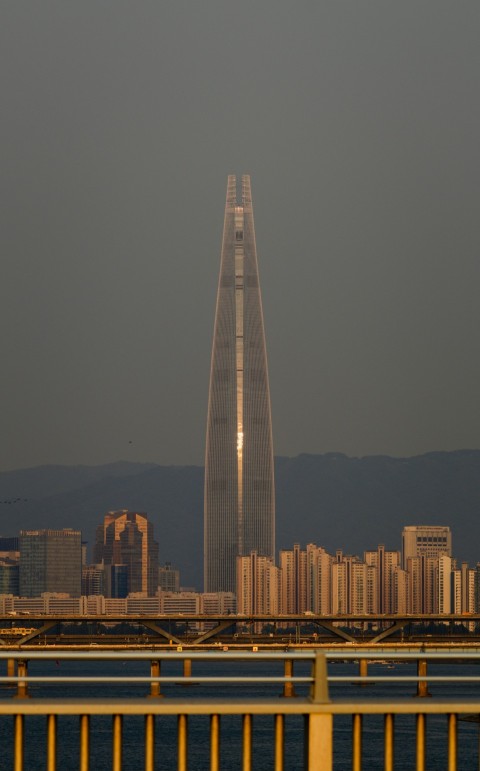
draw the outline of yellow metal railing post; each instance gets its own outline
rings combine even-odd
[[[280,714],[274,715],[274,771],[284,771],[284,715]]]
[[[80,771],[89,771],[89,762],[90,738],[89,734],[90,720],[90,715],[80,715],[80,763],[79,767]]]
[[[155,715],[151,714],[145,715],[145,771],[154,771],[155,765]]]
[[[417,714],[416,725],[416,771],[425,771],[426,743],[426,718],[425,714]]]
[[[244,714],[242,728],[242,771],[252,771],[252,715],[248,714]]]
[[[212,714],[210,718],[210,771],[220,771],[220,716],[217,714]]]
[[[113,737],[112,758],[112,771],[121,771],[122,767],[122,715],[120,714],[113,715],[112,728]]]
[[[183,714],[178,714],[178,733],[177,737],[178,751],[178,771],[187,771],[188,765],[188,722],[187,715]]]
[[[23,771],[24,753],[24,716],[17,713],[14,717],[14,771]]]
[[[457,771],[457,724],[458,718],[456,714],[448,714],[448,771]]]
[[[310,697],[313,702],[320,703],[328,703],[330,700],[328,690],[328,678],[327,661],[325,655],[320,653],[316,653],[313,663],[312,672],[312,684],[310,692]]]
[[[352,714],[352,771],[362,771],[362,714]]]
[[[317,769],[324,771],[331,771],[333,767],[333,715],[329,713],[316,714],[312,713],[306,718],[305,759],[305,766],[310,771]],[[311,702],[321,704],[329,703],[327,660],[324,654],[316,653],[313,664],[312,675],[313,680],[310,693]]]
[[[305,719],[305,768],[308,771],[332,771],[333,767],[333,715],[330,713],[310,713]]]
[[[384,771],[394,771],[394,718],[393,714],[385,714],[384,719]]]
[[[47,715],[47,771],[56,771],[56,751],[57,729],[57,717],[54,713]]]

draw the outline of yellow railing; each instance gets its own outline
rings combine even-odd
[[[209,737],[205,736],[205,742],[209,742],[210,766],[212,770],[220,768],[220,735],[221,715],[240,715],[242,719],[242,770],[248,771],[254,768],[252,761],[252,738],[253,724],[256,716],[269,715],[274,718],[274,771],[281,771],[284,767],[284,724],[286,716],[301,715],[305,716],[305,769],[329,771],[333,768],[333,717],[339,715],[352,715],[352,766],[355,771],[362,769],[362,729],[364,715],[384,715],[384,771],[394,771],[394,715],[416,715],[416,771],[424,771],[426,754],[426,722],[429,715],[446,715],[446,734],[445,755],[448,759],[448,771],[457,771],[457,721],[460,713],[480,713],[480,700],[454,703],[450,701],[408,701],[386,704],[369,701],[319,704],[308,698],[287,700],[233,699],[227,701],[211,699],[192,702],[171,699],[155,702],[142,699],[127,699],[120,702],[115,699],[97,699],[93,702],[82,699],[49,700],[45,699],[30,699],[0,702],[0,715],[14,715],[14,771],[23,771],[25,717],[43,715],[46,719],[47,751],[47,770],[56,770],[57,722],[59,716],[78,715],[80,724],[79,768],[83,771],[89,770],[90,718],[100,715],[112,715],[112,768],[116,771],[122,769],[122,729],[124,719],[134,715],[143,715],[145,720],[143,743],[144,761],[139,761],[147,771],[155,771],[155,727],[158,716],[177,715],[178,770],[184,771],[188,768],[187,755],[188,720],[190,716],[207,715],[211,718]],[[139,748],[139,760],[143,753]]]
[[[348,677],[328,676],[326,656],[320,653],[298,656],[300,660],[311,660],[311,675],[298,677],[293,676],[293,655],[256,656],[250,653],[250,660],[281,659],[284,665],[284,675],[272,677],[211,676],[195,677],[188,673],[181,682],[231,683],[232,695],[225,698],[205,698],[188,692],[188,696],[163,698],[159,685],[178,682],[179,677],[161,677],[159,659],[144,653],[129,658],[150,659],[150,677],[119,677],[29,676],[26,661],[18,656],[16,673],[0,678],[0,683],[14,688],[12,699],[6,693],[0,700],[0,717],[13,715],[14,771],[24,771],[25,726],[29,716],[45,716],[46,768],[50,771],[57,769],[58,732],[59,717],[77,715],[79,722],[78,768],[82,771],[90,771],[91,722],[99,716],[112,716],[112,771],[122,771],[123,724],[133,716],[144,716],[143,736],[138,738],[139,750],[137,768],[151,771],[164,766],[155,764],[156,728],[163,716],[177,716],[177,771],[187,771],[189,721],[196,716],[209,716],[209,729],[203,738],[212,771],[219,771],[221,758],[221,725],[223,716],[236,715],[241,719],[241,771],[254,770],[252,745],[255,722],[258,717],[269,715],[273,718],[272,745],[275,771],[283,771],[285,764],[285,722],[292,716],[304,716],[304,768],[308,770],[333,771],[333,728],[335,717],[348,715],[352,717],[351,744],[352,771],[362,770],[362,747],[365,731],[364,717],[371,715],[383,716],[383,767],[385,771],[394,770],[394,727],[396,715],[412,715],[416,720],[415,743],[415,771],[426,771],[426,724],[431,716],[445,715],[444,750],[448,771],[457,771],[458,718],[463,715],[480,716],[480,698],[475,695],[457,701],[451,698],[427,698],[428,688],[417,690],[417,696],[392,699],[365,698],[362,689],[356,691],[357,698],[330,701],[328,682],[352,681],[360,683],[368,681],[368,676]],[[60,684],[94,682],[103,687],[108,683],[149,683],[145,697],[119,699],[99,697],[50,699],[48,695],[41,698],[30,698],[28,685],[39,684],[47,685],[53,682]],[[252,698],[236,695],[238,684],[262,683],[266,685],[283,684],[283,693],[269,698],[263,696]],[[414,681],[418,686],[430,682],[461,682],[463,678],[428,676],[425,662],[430,657],[425,655],[415,677],[385,676],[383,680]],[[204,655],[199,659],[217,661],[235,659],[218,654]],[[307,696],[294,697],[294,685],[310,688]],[[192,655],[184,654],[175,658],[191,662]],[[88,657],[69,654],[63,658],[75,659]],[[465,678],[471,682],[480,681],[478,675]],[[29,658],[43,658],[29,651]],[[120,658],[117,653],[108,658],[116,660]],[[108,657],[97,654],[95,660]],[[376,674],[375,682],[383,679]]]

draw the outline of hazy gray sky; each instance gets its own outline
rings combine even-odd
[[[479,278],[480,7],[477,1],[414,0],[398,3],[366,0],[147,2],[141,0],[13,1],[1,3],[0,51],[1,135],[1,379],[0,470],[49,463],[100,463],[120,459],[179,464],[203,463],[209,365],[227,173],[251,173],[269,359],[276,454],[340,451],[356,455],[379,453],[407,455],[433,450],[480,447]]]

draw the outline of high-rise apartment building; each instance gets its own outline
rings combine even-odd
[[[314,544],[308,544],[306,550],[306,593],[307,603],[306,610],[318,614],[326,615],[331,613],[331,568],[333,561],[333,557],[329,554],[322,547],[318,547]]]
[[[436,610],[441,614],[450,614],[452,611],[452,558],[445,554],[439,557],[437,561],[436,574]]]
[[[282,612],[288,614],[299,614],[311,609],[307,604],[307,556],[306,551],[301,549],[299,544],[294,544],[293,550],[281,550],[279,556],[279,565],[281,572],[281,596]]]
[[[393,572],[400,564],[400,553],[397,551],[386,551],[384,545],[380,544],[375,551],[366,551],[364,554],[364,560],[367,565],[375,567],[377,588],[377,612],[382,613],[390,613],[394,612]]]
[[[260,556],[274,558],[274,526],[275,514],[272,427],[265,337],[256,250],[252,202],[249,176],[242,176],[241,202],[237,201],[237,182],[235,176],[228,176],[223,239],[212,352],[207,425],[204,500],[204,563],[205,591],[236,591],[236,557],[249,555],[254,551]]]
[[[465,614],[469,614],[475,612],[475,570],[470,568],[466,562],[462,562],[460,567],[452,570],[453,580],[453,593],[452,612]]]
[[[400,567],[394,567],[392,575],[392,613],[405,614],[409,612],[409,576],[406,570]]]
[[[103,565],[105,569],[107,589],[109,578],[112,574],[111,567],[118,566],[125,566],[124,570],[126,575],[128,594],[135,592],[140,592],[147,596],[152,596],[156,593],[158,586],[158,543],[154,540],[153,525],[148,520],[147,514],[125,510],[108,512],[105,516],[103,524],[97,527],[94,551],[94,563]],[[116,591],[109,591],[112,596],[122,596]]]
[[[81,573],[82,569],[81,554],[81,532],[73,529],[65,529],[59,530],[45,529],[43,530],[24,530],[20,532],[19,546],[20,550],[20,595],[24,597],[39,597],[44,593],[66,593],[73,597],[81,596]]]
[[[259,556],[253,551],[249,556],[237,557],[237,612],[244,615],[255,614],[267,614],[276,615],[281,612],[280,603],[280,571],[273,563],[272,558]]]

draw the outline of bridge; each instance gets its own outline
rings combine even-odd
[[[129,645],[182,645],[199,646],[209,644],[225,644],[237,646],[260,645],[313,645],[327,644],[376,645],[387,642],[450,645],[456,643],[480,644],[480,614],[384,615],[337,615],[323,616],[312,614],[284,615],[274,616],[258,614],[249,616],[230,615],[189,615],[183,614],[161,615],[39,615],[30,613],[0,616],[0,647],[35,645]]]

